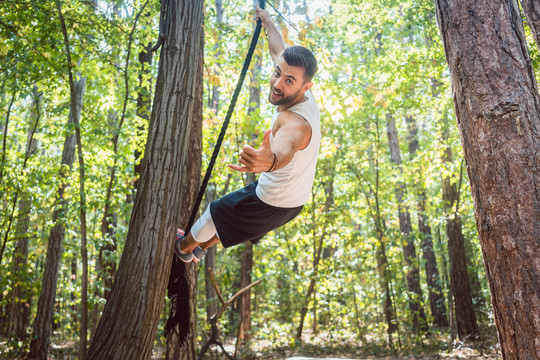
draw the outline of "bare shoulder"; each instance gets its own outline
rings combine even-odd
[[[291,111],[285,111],[280,113],[276,121],[272,130],[274,135],[275,136],[280,129],[279,134],[294,139],[295,147],[295,151],[302,150],[308,146],[310,142],[312,133],[311,125],[305,118],[298,114]]]
[[[275,130],[276,130],[284,126],[297,128],[302,129],[310,130],[311,128],[310,124],[305,118],[298,114],[292,111],[287,110],[279,113],[278,117],[275,122]]]

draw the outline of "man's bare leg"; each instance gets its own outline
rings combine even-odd
[[[206,250],[212,246],[220,242],[220,239],[216,236],[218,235],[214,235],[211,239],[205,242],[201,243],[200,244],[199,246],[204,250]]]
[[[198,246],[200,246],[203,250],[207,250],[210,247],[216,244],[221,240],[215,235],[209,240],[205,242],[201,243],[197,242],[190,233],[186,237],[186,238],[181,241],[180,244],[181,251],[187,253],[191,252]]]
[[[180,240],[180,249],[182,252],[189,253],[193,251],[196,247],[200,245],[200,243],[194,240],[194,239],[190,232],[181,242]]]

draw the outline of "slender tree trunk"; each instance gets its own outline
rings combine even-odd
[[[19,204],[17,221],[16,226],[16,236],[17,242],[13,254],[13,259],[11,263],[12,285],[13,290],[8,303],[8,334],[14,334],[16,339],[23,340],[26,335],[26,331],[29,321],[31,302],[32,299],[28,281],[26,279],[28,272],[28,252],[30,225],[31,197],[27,192],[23,192]],[[36,131],[40,120],[40,100],[42,95],[34,85],[32,93],[33,101],[27,139],[27,147],[25,158],[27,159],[36,151],[38,144],[34,137]]]
[[[442,178],[442,187],[445,215],[447,220],[446,225],[446,231],[448,239],[448,245],[450,268],[450,279],[455,308],[456,322],[460,339],[477,339],[479,335],[476,317],[473,305],[471,288],[469,278],[467,274],[467,267],[465,245],[459,213],[459,188],[449,175]],[[447,143],[443,157],[443,163],[451,163],[453,160],[453,156],[449,141],[449,135],[448,120],[447,116],[443,116],[443,142]]]
[[[389,343],[392,344],[392,334],[398,330],[396,315],[394,310],[393,303],[391,296],[390,281],[390,276],[388,270],[388,260],[386,254],[386,242],[382,233],[378,232],[379,236],[377,250],[376,248],[377,271],[379,275],[379,285],[382,289],[383,301],[383,311],[387,327]]]
[[[364,177],[358,170],[354,169],[357,178],[368,206],[369,212],[373,220],[377,241],[375,252],[377,266],[378,280],[382,297],[382,311],[384,315],[387,326],[388,343],[393,347],[393,334],[399,330],[396,314],[391,295],[391,282],[388,270],[388,260],[386,254],[387,239],[385,235],[386,231],[386,224],[380,207],[379,190],[379,183],[380,169],[377,151],[380,147],[380,130],[379,121],[375,119],[375,153],[370,146],[369,172],[373,178],[374,185],[367,184],[365,187],[363,183],[368,181]],[[371,124],[368,123],[366,130],[370,130]]]
[[[326,234],[320,235],[317,243],[316,244],[316,251],[314,255],[313,266],[313,270],[307,292],[306,293],[300,315],[300,319],[295,338],[296,340],[301,341],[303,329],[305,318],[309,309],[309,304],[314,293],[316,283],[318,274],[318,269],[321,255]]]
[[[80,222],[81,250],[82,273],[81,284],[81,310],[79,357],[80,360],[86,360],[87,337],[88,325],[88,265],[87,242],[86,219],[86,205],[85,182],[85,168],[84,157],[82,149],[82,141],[80,127],[80,113],[74,120],[77,148],[79,172],[79,200]],[[77,99],[75,95],[74,78],[72,70],[72,63],[70,44],[60,2],[58,2],[57,6],[59,18],[63,34],[66,56],[66,62],[68,70],[70,93],[70,106],[73,107],[77,105]]]
[[[302,336],[304,322],[309,308],[309,304],[314,293],[320,262],[322,251],[324,247],[324,240],[327,234],[323,231],[323,233],[319,235],[317,242],[315,238],[314,239],[313,270],[311,276],[310,282],[305,296],[304,303],[301,310],[300,319],[295,338],[296,340],[300,341]],[[327,214],[333,205],[334,203],[334,169],[332,169],[332,174],[331,174],[325,189],[326,200],[321,214]],[[328,223],[328,218],[323,221]],[[321,228],[326,229],[326,225]]]
[[[8,299],[7,311],[8,319],[8,334],[14,335],[17,340],[24,340],[29,319],[31,302],[31,293],[28,287],[28,282],[25,277],[28,273],[28,251],[29,239],[28,235],[30,218],[29,214],[31,209],[31,200],[28,195],[23,195],[19,203],[19,214],[16,227],[16,234],[17,242],[14,249],[11,265],[11,274],[13,291]]]
[[[64,196],[70,171],[75,157],[76,140],[74,127],[80,117],[86,80],[85,76],[73,82],[74,87],[70,107],[69,120],[67,124],[68,132],[65,139],[62,157],[62,166],[59,173],[60,185],[57,191],[55,209],[52,216],[53,226],[50,231],[45,266],[36,317],[34,322],[32,339],[28,359],[47,359],[50,337],[50,331],[52,327],[58,274],[63,252],[63,244],[65,233],[65,216],[68,204]]]
[[[71,305],[71,309],[70,307],[71,312],[70,316],[72,325],[79,323],[79,314],[77,310],[78,295],[76,289],[77,280],[78,274],[78,264],[77,257],[74,253],[71,262],[71,274],[70,283],[72,290],[70,295]]]
[[[412,323],[414,331],[427,330],[427,324],[426,317],[422,302],[422,293],[420,285],[420,275],[413,235],[410,214],[407,206],[404,201],[406,194],[406,186],[401,180],[396,185],[395,191],[398,207],[400,230],[403,237],[403,252],[406,265],[408,270],[406,274],[407,289],[411,296],[409,303],[409,308],[412,314]],[[394,118],[389,114],[387,114],[387,128],[388,142],[391,155],[391,160],[402,175],[401,158],[398,136]]]
[[[456,0],[446,1],[435,0],[437,16],[451,75],[456,113],[474,202],[476,221],[490,288],[498,334],[504,359],[540,359],[540,305],[540,225],[540,101],[534,71],[528,51],[517,1]]]
[[[220,28],[224,25],[223,18],[223,13],[224,13],[222,4],[222,0],[215,0],[216,14],[216,19],[219,33],[218,38],[219,41],[215,43],[214,48],[216,52],[216,58],[221,57],[222,29]],[[220,107],[220,86],[212,86],[211,94],[209,100],[209,107],[217,112]],[[215,75],[219,77],[219,72],[215,69]]]
[[[424,177],[421,172],[415,181],[418,215],[418,226],[422,239],[421,247],[423,256],[425,261],[425,271],[428,288],[431,312],[436,326],[443,327],[448,326],[448,321],[446,315],[446,310],[439,272],[433,246],[431,226],[430,228],[426,212],[426,195],[424,185],[422,181]],[[415,157],[419,146],[417,135],[418,127],[417,120],[413,117],[407,115],[406,119],[409,131],[409,152],[411,160]]]
[[[137,93],[137,116],[141,119],[141,123],[137,129],[137,148],[134,155],[135,165],[134,170],[135,182],[133,190],[137,191],[137,185],[141,170],[141,155],[143,154],[142,150],[144,147],[143,137],[145,134],[145,128],[144,124],[149,122],[151,111],[151,89],[152,87],[150,79],[153,55],[152,48],[152,43],[148,43],[139,54],[138,58],[141,68],[138,79],[139,79],[139,85]]]
[[[235,355],[239,354],[245,345],[251,339],[251,288],[240,295],[238,299],[239,305],[239,323],[237,340],[235,348]],[[256,112],[256,110],[260,108],[261,92],[259,79],[262,69],[262,57],[258,55],[253,56],[254,67],[251,73],[250,84],[250,91],[248,111],[247,114],[248,118],[252,118]],[[249,285],[252,281],[251,274],[253,266],[253,245],[250,241],[244,244],[241,265],[241,282],[240,287],[241,289]],[[250,173],[247,177],[247,183],[252,183],[255,179],[255,174]],[[255,7],[259,5],[259,0],[254,0],[253,5]],[[256,138],[256,134],[253,134],[253,138]]]
[[[3,174],[6,161],[6,151],[8,131],[9,120],[12,108],[16,95],[17,94],[13,94],[12,98],[8,107],[3,134],[2,157],[0,164],[0,185],[3,179]],[[0,250],[0,264],[2,263],[4,252],[7,244],[8,238],[13,221],[18,199],[18,189],[13,198],[11,215],[9,219]],[[3,190],[0,194],[0,199],[3,197],[4,193]]]
[[[8,132],[10,115],[13,104],[16,97],[16,93],[14,93],[9,104],[6,114],[6,118],[4,124],[2,146],[2,158],[0,164],[0,184],[3,180],[3,176],[6,158],[6,152]],[[2,257],[1,255],[3,255],[3,250],[0,255],[0,264],[1,262]]]
[[[540,2],[536,0],[520,0],[525,15],[535,42],[540,52],[540,42],[539,38],[540,30]]]
[[[88,359],[102,360],[111,359],[149,359],[160,316],[173,258],[173,247],[178,225],[185,220],[180,218],[182,206],[189,196],[188,174],[189,148],[194,145],[191,132],[197,99],[199,72],[203,41],[203,2],[194,0],[187,1],[169,0],[166,5],[165,37],[161,54],[154,101],[139,186],[139,192],[135,201],[125,246],[112,290],[88,354]]]
[[[206,320],[209,324],[211,317],[217,313],[219,309],[217,294],[210,279],[209,268],[215,273],[216,263],[217,246],[209,248],[204,260],[206,307]],[[219,86],[212,86],[211,96],[209,98],[208,103],[209,107],[217,113],[219,110],[220,105],[219,100]],[[205,195],[205,209],[216,197],[216,193],[215,184],[210,184],[213,186],[208,186]],[[221,26],[223,22],[223,9],[221,0],[215,0],[217,26]],[[214,46],[215,51],[218,58],[221,41],[221,33],[220,31],[219,40]]]
[[[237,339],[235,350],[235,355],[238,356],[251,337],[250,333],[251,329],[251,291],[249,290],[245,292],[249,295],[243,294],[238,298],[239,316],[239,323]],[[242,245],[243,246],[241,266],[241,273],[240,288],[243,288],[251,284],[252,280],[251,274],[253,265],[253,245],[250,241]]]

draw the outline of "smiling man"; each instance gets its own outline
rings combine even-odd
[[[317,159],[321,140],[320,127],[320,116],[318,106],[310,90],[313,85],[312,79],[317,70],[317,64],[314,54],[303,46],[293,46],[286,48],[279,32],[273,23],[267,11],[257,7],[256,16],[262,23],[267,32],[270,54],[274,63],[274,70],[270,79],[269,102],[276,106],[272,119],[271,128],[265,131],[262,144],[258,149],[245,144],[239,158],[239,165],[228,165],[231,169],[242,172],[262,173],[258,180],[241,189],[212,202],[186,237],[180,230],[174,248],[176,254],[184,262],[199,261],[206,253],[206,249],[220,241],[225,248],[249,241],[256,243],[267,233],[281,226],[295,218],[309,199],[315,175]]]

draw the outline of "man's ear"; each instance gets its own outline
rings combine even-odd
[[[305,92],[309,90],[313,85],[313,82],[308,82],[304,84],[303,88],[303,92]]]

